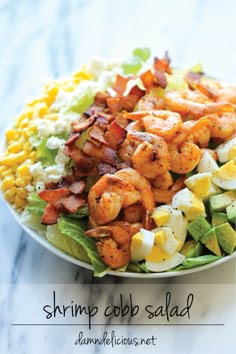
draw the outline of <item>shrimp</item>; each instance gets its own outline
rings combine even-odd
[[[235,114],[225,114],[221,116],[215,115],[209,115],[208,118],[211,122],[212,123],[211,128],[211,137],[215,138],[219,138],[225,140],[231,136],[235,132],[236,128],[236,123]]]
[[[206,78],[205,79],[200,81],[198,84],[198,89],[204,91],[205,89],[205,94],[209,96],[210,97],[213,92],[214,98],[215,100],[219,102],[226,102],[231,103],[235,105],[236,103],[236,87],[232,85],[223,82],[219,82],[219,81]]]
[[[129,263],[131,256],[130,249],[131,237],[127,231],[123,227],[116,225],[111,226],[107,225],[107,226],[100,227],[87,231],[86,234],[91,237],[96,237],[100,240],[96,243],[98,251],[104,263],[113,269],[121,268],[122,267]]]
[[[128,162],[132,162],[132,157],[139,143],[138,141],[130,141],[127,137],[121,145],[118,151],[119,155],[122,159],[124,161]]]
[[[133,204],[124,209],[124,214],[125,220],[129,223],[135,223],[140,221],[141,219],[142,221],[142,205],[140,204]]]
[[[156,188],[158,188],[162,190],[166,190],[170,188],[173,184],[174,183],[173,180],[172,176],[169,171],[166,171],[164,174],[157,176],[156,177],[152,182],[152,185]]]
[[[116,172],[116,176],[120,177],[123,181],[130,183],[136,190],[140,192],[141,196],[141,203],[143,208],[145,212],[143,217],[144,219],[143,224],[146,229],[150,229],[151,225],[151,215],[155,207],[155,202],[153,194],[151,185],[149,181],[137,171],[131,168],[127,168]]]
[[[140,193],[129,183],[114,175],[106,174],[100,178],[96,184],[90,189],[88,196],[88,202],[89,212],[90,216],[94,223],[99,225],[108,223],[117,218],[119,214],[122,207],[126,207],[140,200]]]
[[[201,156],[201,152],[198,146],[192,143],[186,142],[184,142],[184,143],[178,146],[170,144],[169,146],[170,160],[171,170],[176,173],[183,174],[185,174],[191,171],[196,167],[200,160]]]
[[[188,121],[184,122],[184,126],[189,130],[189,135],[186,140],[186,141],[191,142],[198,145],[202,148],[204,148],[208,146],[210,138],[211,138],[211,127],[212,123],[207,117],[203,117],[196,121]]]
[[[166,190],[159,188],[154,187],[153,190],[155,201],[158,203],[169,203],[171,202],[174,195],[179,191],[185,187],[184,182],[186,178],[185,176],[181,177],[171,186],[171,188]]]
[[[208,114],[217,113],[234,112],[234,107],[232,104],[225,102],[210,102],[206,97],[204,101],[203,95],[194,91],[186,91],[182,92],[176,91],[166,91],[164,98],[167,106],[170,109],[181,114],[187,115],[190,114],[197,118],[201,117]]]
[[[162,98],[160,97],[150,95],[146,95],[142,97],[137,104],[137,111],[148,110],[159,109],[163,109],[164,107],[164,102]]]
[[[134,139],[141,141],[141,143],[136,149],[133,155],[132,159],[134,167],[140,174],[148,178],[152,179],[159,175],[160,175],[167,171],[170,167],[169,162],[170,158],[167,145],[165,141],[162,137],[156,136],[152,134],[146,133],[140,133],[136,132],[133,136]],[[128,134],[128,138],[132,138],[132,134]]]

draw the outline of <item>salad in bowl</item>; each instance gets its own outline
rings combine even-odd
[[[16,118],[14,125],[5,134],[5,150],[0,157],[1,189],[4,197],[19,216],[22,224],[35,231],[48,242],[60,250],[87,265],[91,265],[95,276],[102,276],[109,272],[172,274],[216,262],[235,253],[236,241],[235,223],[236,219],[236,123],[235,119],[236,87],[205,75],[200,64],[187,69],[177,69],[172,66],[167,52],[163,58],[151,57],[149,48],[136,48],[130,57],[124,60],[107,60],[96,58],[69,77],[47,82],[40,96],[28,100],[24,108]]]

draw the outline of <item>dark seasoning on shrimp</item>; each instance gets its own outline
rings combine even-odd
[[[92,104],[77,120],[72,122],[71,129],[64,148],[64,155],[72,160],[70,174],[58,182],[46,185],[46,189],[38,193],[40,198],[47,203],[42,219],[43,224],[52,225],[56,223],[60,215],[76,214],[81,206],[88,205],[89,217],[87,236],[96,240],[97,251],[105,264],[113,269],[120,269],[127,266],[131,260],[137,263],[139,260],[132,259],[132,237],[137,246],[142,243],[140,232],[144,232],[143,236],[148,240],[149,231],[156,230],[154,236],[156,247],[165,246],[167,228],[159,229],[165,225],[166,211],[182,218],[182,214],[175,214],[170,207],[162,210],[159,221],[152,216],[155,208],[162,205],[170,205],[175,195],[186,188],[185,180],[194,174],[199,163],[206,152],[213,163],[219,161],[215,148],[235,137],[235,120],[236,88],[224,83],[206,77],[201,71],[197,72],[187,70],[182,74],[182,84],[181,88],[170,83],[169,79],[172,75],[176,75],[170,65],[170,60],[167,52],[162,59],[155,57],[152,65],[135,73],[117,74],[115,82],[109,91],[97,93]],[[172,246],[179,252],[183,246],[185,240],[178,240],[175,235],[169,235]],[[166,260],[169,248],[159,254],[161,260]],[[142,267],[138,269],[136,264],[136,271],[147,271]],[[148,260],[152,261],[154,256],[150,256]],[[194,198],[190,203],[195,204]]]

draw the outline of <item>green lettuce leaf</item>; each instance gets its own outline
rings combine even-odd
[[[41,236],[45,237],[46,231],[46,226],[41,224],[41,214],[34,214],[26,208],[22,214],[21,217],[21,222],[26,226],[38,232]]]
[[[198,256],[200,257],[189,258],[185,259],[181,265],[175,268],[170,270],[171,271],[177,271],[182,270],[189,269],[197,267],[211,263],[216,261],[222,258],[222,256],[208,255]]]
[[[98,253],[96,245],[96,241],[86,235],[84,231],[81,227],[79,221],[63,216],[59,218],[58,224],[60,232],[62,233],[79,244],[86,251],[89,258],[93,266],[94,270],[94,275],[100,277],[104,276],[109,270],[105,264],[102,261]]]
[[[29,204],[25,209],[33,215],[40,216],[40,217],[43,215],[45,207],[46,207],[47,203],[39,197],[37,193],[32,193],[28,195],[27,199]]]
[[[58,149],[48,149],[46,146],[47,142],[49,138],[43,138],[40,143],[36,148],[37,154],[37,160],[43,162],[41,163],[45,166],[50,166],[54,164],[55,162],[55,158],[58,152]]]

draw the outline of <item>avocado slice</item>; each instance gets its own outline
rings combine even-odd
[[[180,252],[182,254],[187,258],[192,258],[200,256],[203,254],[204,247],[203,246],[201,243],[194,240],[188,240],[190,241],[186,241]]]
[[[220,256],[221,256],[221,252],[217,239],[216,235],[215,228],[211,228],[201,239],[201,241],[205,246],[207,248],[215,254],[215,255]]]
[[[203,235],[208,232],[211,228],[211,226],[203,216],[200,216],[191,222],[189,224],[187,228],[188,231],[194,239],[196,241],[200,240]]]
[[[216,212],[215,211],[212,215],[212,226],[217,226],[222,224],[228,221],[228,219],[226,213]]]
[[[224,193],[212,196],[209,201],[209,205],[211,213],[220,211],[224,211],[226,208],[228,206],[235,201],[236,201],[236,195],[235,191],[231,190]]]
[[[229,254],[232,254],[236,245],[236,232],[231,226],[228,222],[227,222],[223,224],[215,227],[215,230],[218,242],[225,252]]]
[[[234,223],[236,223],[236,201],[234,202],[227,207],[226,210],[227,216],[230,221]]]

